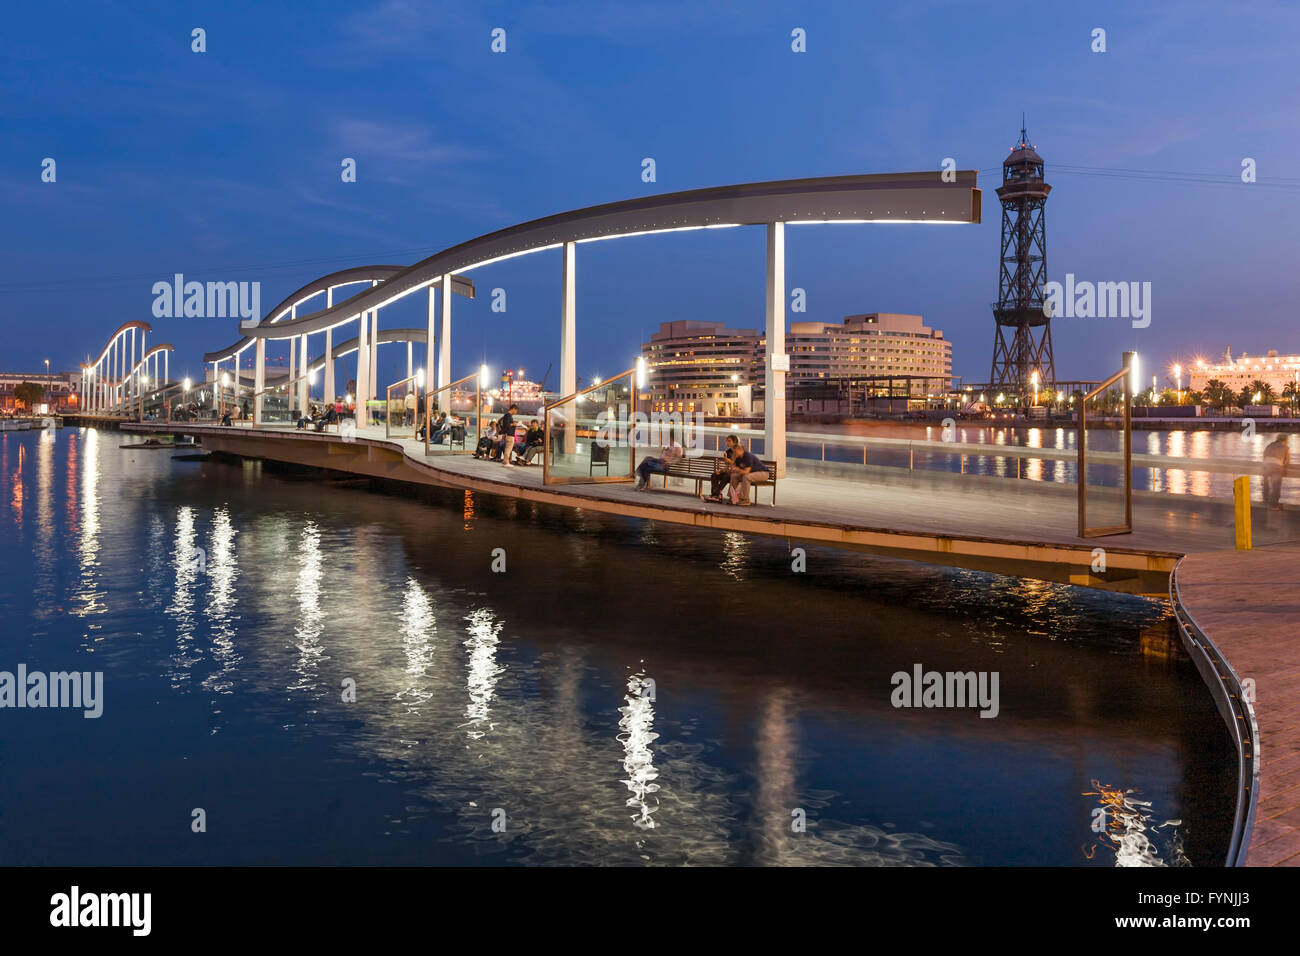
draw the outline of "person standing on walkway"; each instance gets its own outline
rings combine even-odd
[[[1281,511],[1280,499],[1282,480],[1290,463],[1291,455],[1286,434],[1280,434],[1265,448],[1264,455],[1263,492],[1264,502],[1267,507]]]
[[[405,426],[411,426],[414,424],[417,401],[414,390],[408,390],[404,400],[405,408]]]
[[[513,416],[518,410],[517,405],[511,404],[507,412],[500,421],[499,425],[504,444],[502,458],[504,467],[513,467],[512,454],[515,441],[515,424]]]

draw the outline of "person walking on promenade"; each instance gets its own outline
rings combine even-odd
[[[1282,480],[1290,463],[1291,455],[1286,434],[1276,436],[1274,441],[1267,446],[1264,452],[1263,494],[1265,506],[1277,510],[1281,510],[1280,499]]]
[[[408,390],[404,400],[405,408],[405,426],[411,426],[414,424],[417,401],[414,390]]]

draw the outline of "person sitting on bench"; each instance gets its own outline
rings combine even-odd
[[[479,439],[473,457],[481,459],[493,457],[499,439],[499,421],[490,423],[486,426],[482,435]],[[504,439],[501,439],[501,446],[504,447]]]
[[[433,426],[433,431],[430,437],[430,444],[440,444],[451,430],[452,425],[445,412],[441,412],[438,417]]]
[[[528,426],[525,437],[524,449],[520,457],[522,464],[531,465],[533,458],[544,450],[544,432],[538,420],[533,420]]]
[[[723,500],[721,490],[730,483],[731,473],[731,463],[738,451],[739,447],[738,439],[732,435],[728,435],[726,441],[727,447],[724,453],[724,461],[720,462],[717,470],[710,480],[711,484],[710,493],[706,500],[719,502]]]
[[[752,481],[766,481],[769,475],[762,461],[738,443],[738,452],[733,459],[730,477],[730,486],[731,500],[733,504],[745,506],[752,504],[750,489]]]
[[[316,421],[315,428],[316,432],[323,432],[328,424],[337,424],[339,419],[339,415],[335,405],[331,404],[327,407],[325,415],[321,417]]]
[[[637,467],[637,480],[636,487],[639,491],[648,489],[650,474],[665,474],[669,467],[682,458],[684,453],[682,447],[675,439],[675,429],[670,424],[669,435],[669,442],[663,449],[660,457],[646,456]]]

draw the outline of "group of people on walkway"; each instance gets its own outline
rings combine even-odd
[[[709,496],[701,496],[707,501],[745,506],[752,505],[751,486],[753,482],[769,480],[769,474],[765,464],[747,448],[736,436],[727,435],[725,455],[718,461],[710,481],[711,485]],[[676,440],[675,429],[670,427],[668,441],[658,457],[647,457],[638,464],[636,489],[648,490],[650,477],[655,474],[669,474],[672,467],[684,457],[684,449]]]
[[[519,426],[515,419],[519,407],[513,403],[502,417],[487,427],[478,442],[473,458],[500,462],[504,467],[525,466],[532,465],[535,457],[543,451],[545,435],[541,423],[535,419],[528,424],[521,442],[518,432]]]

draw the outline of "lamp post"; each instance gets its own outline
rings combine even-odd
[[[1181,405],[1181,364],[1175,363],[1173,367],[1173,370],[1176,382],[1176,386],[1177,404]]]

